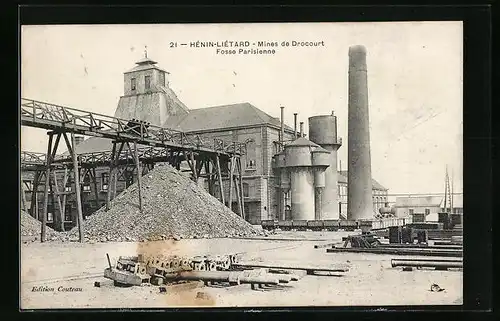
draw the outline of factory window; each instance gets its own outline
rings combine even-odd
[[[147,75],[145,77],[145,89],[150,89],[151,76]]]
[[[408,210],[410,215],[413,215],[414,213],[414,209],[410,209]]]
[[[255,141],[252,139],[247,142],[246,149],[246,169],[255,169],[256,167],[256,145]]]
[[[243,196],[245,197],[249,197],[249,184],[247,183],[243,183]]]
[[[429,215],[430,213],[430,209],[425,209],[425,215]]]
[[[85,192],[89,192],[91,191],[90,184],[90,175],[86,174],[83,180],[82,190]]]
[[[256,163],[255,160],[249,160],[247,163],[247,169],[253,169],[256,167]]]
[[[136,78],[131,78],[131,89],[132,91],[136,90]]]
[[[102,191],[106,191],[108,190],[109,178],[109,174],[107,173],[102,173],[101,176],[101,189]]]
[[[47,220],[48,222],[52,222],[53,220],[54,206],[51,204],[50,203],[47,207]]]

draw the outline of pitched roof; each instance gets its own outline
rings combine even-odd
[[[271,116],[247,102],[235,104],[215,106],[190,110],[188,115],[178,121],[176,128],[187,132],[200,131],[204,131],[225,128],[229,128],[268,124],[276,126],[281,126],[280,120]],[[285,129],[294,131],[291,127],[285,125]]]
[[[320,147],[320,146],[313,142],[303,137],[299,137],[299,138],[290,143],[286,145],[285,144],[285,148],[292,146],[298,147],[303,146],[315,147],[316,148]]]
[[[166,73],[168,73],[168,72],[164,70],[157,66],[156,67],[157,62],[147,57],[145,57],[135,63],[138,65],[124,73],[127,73],[150,69],[157,69]]]
[[[346,171],[339,171],[338,174],[338,182],[347,184],[348,182],[348,172]],[[388,189],[379,183],[379,182],[372,178],[372,185],[373,189],[382,190],[388,190]]]
[[[406,196],[402,197],[397,197],[396,200],[396,207],[418,206],[439,207],[442,199],[442,196]]]
[[[112,151],[112,140],[104,138],[96,137],[91,137],[85,139],[80,143],[76,145],[76,149],[77,153],[91,153],[108,151]],[[65,156],[69,156],[69,152],[65,150],[61,155]]]

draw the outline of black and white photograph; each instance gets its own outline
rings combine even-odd
[[[463,195],[463,21],[397,21],[389,22],[202,23],[26,25],[20,26],[20,229],[20,310],[55,309],[214,308],[254,307],[459,306],[463,304],[463,218],[464,214]]]

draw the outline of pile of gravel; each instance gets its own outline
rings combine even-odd
[[[155,168],[142,178],[142,193],[143,213],[139,211],[138,188],[136,182],[117,196],[111,203],[111,209],[107,212],[104,206],[84,221],[85,239],[92,242],[119,241],[150,241],[163,239],[239,237],[250,237],[264,234],[266,232],[257,230],[211,195],[202,187],[197,185],[186,175],[167,165],[163,165]],[[70,240],[76,240],[78,236],[78,228],[74,227],[68,234]]]
[[[41,227],[42,223],[38,220],[26,212],[21,209],[20,218],[20,224],[21,236],[28,237],[34,237],[33,241],[40,239]],[[46,225],[46,240],[56,239],[59,237],[59,233],[53,229]]]

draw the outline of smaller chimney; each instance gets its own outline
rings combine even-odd
[[[304,122],[300,122],[300,137],[304,137]]]
[[[297,139],[297,113],[294,113],[294,139]]]
[[[279,139],[281,148],[283,148],[284,134],[284,107],[282,106],[280,107],[281,111],[281,124],[280,133],[280,137]]]

